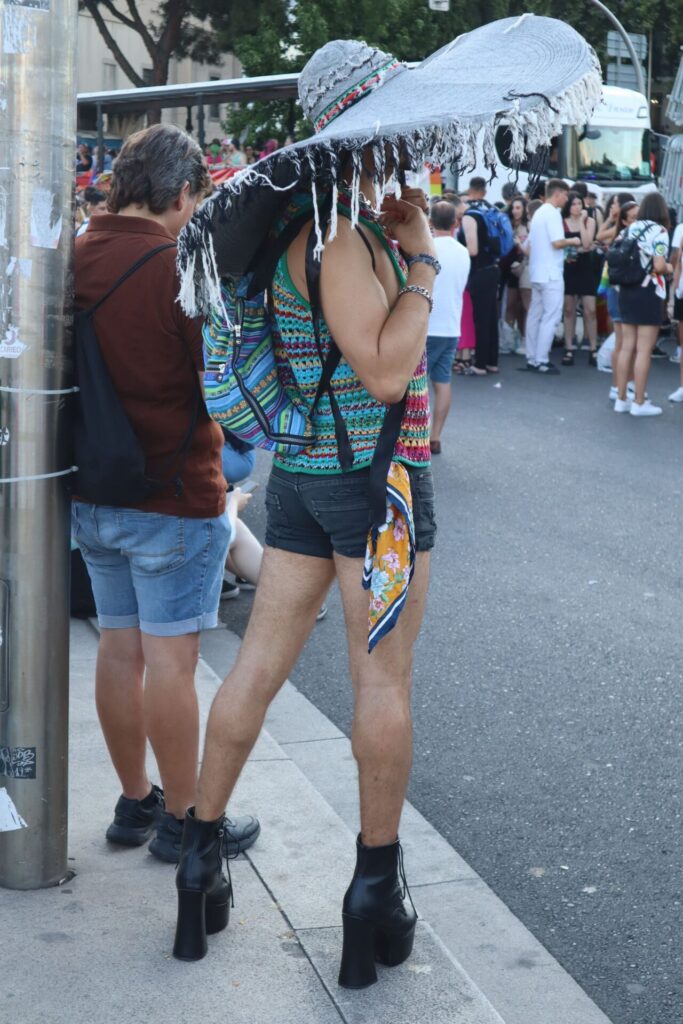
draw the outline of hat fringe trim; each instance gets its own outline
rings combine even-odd
[[[343,181],[349,155],[352,167],[351,184],[351,224],[357,225],[360,209],[363,151],[370,151],[378,203],[386,187],[384,180],[387,144],[395,167],[407,163],[414,172],[420,173],[425,163],[454,165],[460,173],[470,171],[476,166],[478,145],[482,148],[484,164],[493,178],[498,161],[495,142],[499,127],[508,128],[510,135],[509,161],[512,165],[548,146],[565,125],[581,126],[587,122],[602,96],[601,70],[596,55],[592,52],[592,67],[585,75],[561,94],[532,103],[532,96],[508,93],[512,108],[484,122],[451,120],[446,124],[435,124],[387,134],[376,124],[367,136],[342,137],[318,142],[314,138],[304,149],[300,146],[288,147],[245,169],[216,190],[203,204],[179,238],[177,264],[180,281],[179,303],[189,316],[206,315],[212,307],[221,305],[219,276],[212,236],[230,212],[236,197],[245,189],[260,186],[284,193],[309,187],[312,191],[317,257],[322,253],[325,244],[320,232],[318,201],[320,189],[336,188]],[[336,205],[333,201],[329,241],[336,236]],[[285,165],[288,174],[277,174],[277,181],[287,180],[288,184],[277,184],[273,177]],[[395,194],[400,195],[400,174],[395,176]]]

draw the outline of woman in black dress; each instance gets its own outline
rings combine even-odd
[[[596,296],[600,277],[593,251],[597,223],[589,216],[582,197],[576,191],[570,191],[563,212],[564,233],[566,238],[576,238],[576,248],[572,247],[565,250],[564,279],[565,288],[564,317],[565,352],[562,361],[563,366],[571,366],[574,362],[574,338],[578,297],[582,299],[584,330],[590,344],[589,366],[596,366],[597,333]]]

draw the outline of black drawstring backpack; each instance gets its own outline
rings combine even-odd
[[[145,455],[112,382],[100,349],[94,326],[94,314],[119,287],[159,252],[175,247],[175,243],[166,243],[147,252],[116,281],[100,300],[88,309],[76,312],[74,318],[74,342],[77,390],[75,397],[72,427],[73,462],[78,468],[73,480],[73,492],[81,499],[98,505],[129,506],[138,505],[161,487],[174,483],[177,498],[182,494],[183,485],[180,474],[193,436],[202,399],[200,384],[196,375],[196,397],[188,428],[179,447],[164,464],[160,473],[153,477],[147,474]]]

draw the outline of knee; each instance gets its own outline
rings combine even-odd
[[[145,665],[149,672],[162,677],[168,677],[181,675],[194,679],[199,656],[200,633],[193,633],[178,637],[144,637],[143,644]]]

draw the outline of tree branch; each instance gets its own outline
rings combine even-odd
[[[123,24],[130,28],[135,29],[134,23],[125,15],[116,8],[111,0],[99,0],[115,18]]]
[[[135,29],[141,37],[145,46],[153,61],[155,60],[156,56],[157,41],[153,37],[142,19],[138,10],[136,0],[127,0],[127,4]]]
[[[111,52],[124,72],[133,84],[137,87],[144,87],[145,83],[141,75],[138,74],[130,63],[126,58],[110,32],[99,9],[98,0],[83,0],[84,5],[93,18],[102,36]]]

